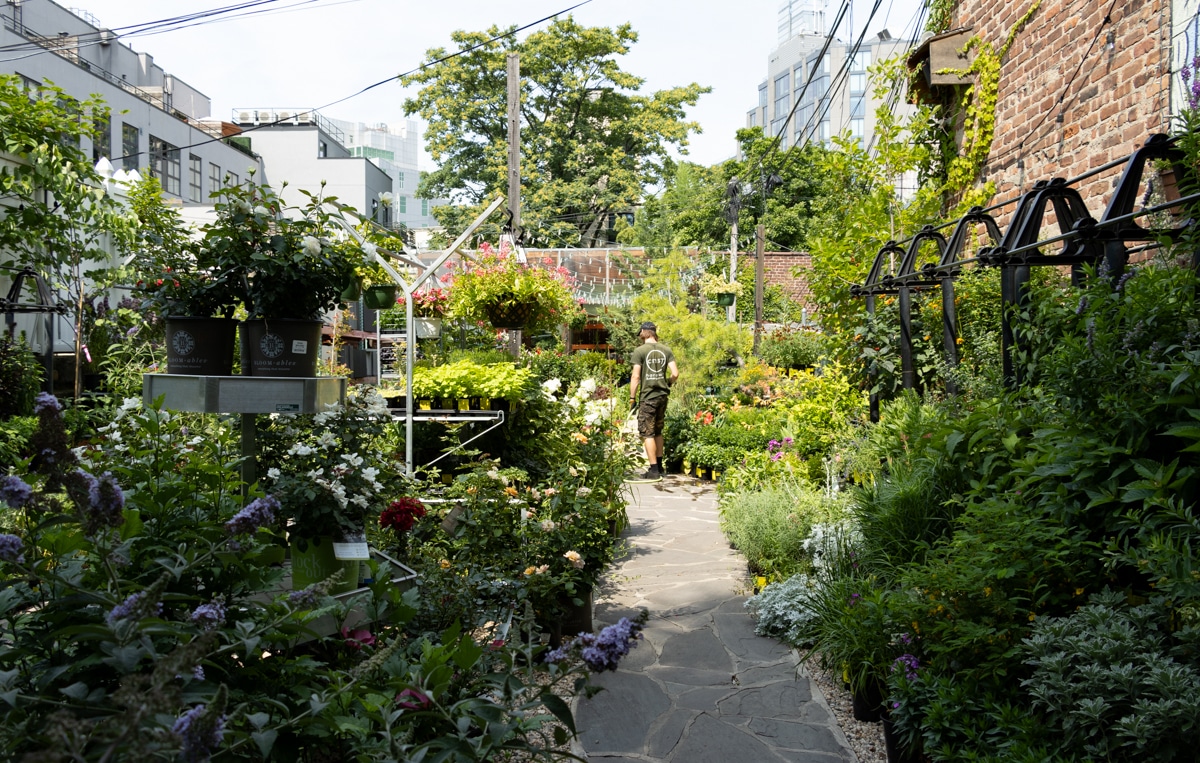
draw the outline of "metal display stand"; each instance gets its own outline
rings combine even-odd
[[[347,380],[341,377],[294,377],[208,376],[143,373],[143,404],[149,406],[161,396],[165,407],[172,410],[205,413],[240,413],[241,417],[242,478],[246,485],[253,484],[257,478],[255,458],[256,450],[255,415],[274,413],[312,414],[328,410],[329,406],[345,403]]]
[[[405,298],[405,327],[414,326],[413,300],[412,296],[419,286],[429,279],[475,232],[506,201],[502,195],[494,199],[482,213],[461,233],[457,239],[434,260],[432,264],[426,265],[414,257],[403,253],[391,253],[396,259],[417,270],[418,275],[409,283],[378,250],[375,254],[375,259],[401,289]],[[414,396],[409,394],[412,389],[415,354],[414,342],[405,340],[405,378],[406,402],[404,414],[405,424],[405,459],[406,477],[414,476],[413,425],[415,421],[427,421],[436,419],[423,417],[418,418],[413,408]],[[343,223],[346,231],[361,245],[366,241],[356,229]],[[503,416],[492,428],[503,422]],[[382,378],[381,363],[377,368]],[[381,343],[377,343],[381,352]]]

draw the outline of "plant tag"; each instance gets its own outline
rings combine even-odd
[[[307,354],[307,348],[308,342],[305,340],[292,340],[292,353],[302,355]]]
[[[298,413],[301,408],[299,404],[293,403],[277,403],[275,406],[275,412],[282,413]]]
[[[370,557],[367,543],[363,541],[357,542],[333,542],[334,557],[339,560],[368,560]]]

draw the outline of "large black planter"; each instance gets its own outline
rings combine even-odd
[[[549,643],[555,648],[565,641],[569,641],[580,633],[591,633],[593,629],[593,618],[594,600],[592,588],[576,592],[574,597],[565,594],[561,594],[555,607],[543,614],[539,624],[549,635]],[[579,599],[581,603],[576,605],[573,599]]]
[[[315,377],[320,352],[322,320],[257,319],[242,322],[242,351],[243,375],[285,377]]]
[[[165,320],[167,345],[167,374],[226,376],[232,373],[237,322],[233,319],[205,317],[168,316]]]
[[[885,715],[882,720],[886,754],[889,763],[919,763],[921,759],[921,754],[902,748],[898,737],[895,732],[892,720]]]

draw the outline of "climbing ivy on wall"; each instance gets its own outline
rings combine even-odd
[[[994,183],[989,181],[978,187],[973,187],[988,158],[994,137],[1001,64],[1019,34],[1040,7],[1040,0],[1035,0],[1028,10],[1017,20],[999,49],[977,35],[971,37],[963,48],[967,52],[974,50],[976,54],[970,66],[963,70],[947,69],[938,72],[963,76],[975,75],[976,83],[964,91],[958,106],[964,116],[964,134],[957,154],[946,163],[945,191],[952,196],[961,194],[956,214],[976,205],[983,204],[995,193]]]

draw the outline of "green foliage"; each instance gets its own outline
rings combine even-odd
[[[448,310],[449,317],[470,322],[488,322],[494,310],[525,309],[524,330],[532,334],[548,330],[569,322],[580,312],[580,307],[573,294],[571,276],[564,268],[522,263],[503,245],[497,250],[485,243],[480,248],[480,257],[470,264],[455,270],[451,282]]]
[[[613,28],[581,26],[567,16],[521,38],[496,26],[481,32],[455,31],[451,37],[462,53],[442,63],[432,63],[449,53],[438,47],[426,52],[428,66],[401,79],[404,86],[422,86],[416,97],[404,101],[407,114],[419,114],[427,123],[427,147],[439,169],[423,176],[419,192],[425,197],[450,197],[467,205],[435,207],[434,212],[451,236],[462,230],[494,192],[506,190],[506,56],[510,52],[520,53],[523,173],[522,220],[527,246],[592,246],[608,240],[605,225],[611,214],[638,204],[645,188],[658,185],[672,167],[671,147],[683,148],[696,123],[684,121],[684,110],[708,90],[694,84],[641,95],[642,79],[621,70],[617,61],[638,38],[628,24]],[[498,228],[489,224],[480,229],[485,238],[498,239]]]
[[[1023,647],[1028,661],[1034,673],[1023,682],[1036,709],[1041,712],[1051,733],[1061,735],[1062,750],[1085,758],[1115,761],[1183,761],[1193,759],[1200,735],[1200,664],[1191,653],[1182,662],[1173,657],[1169,633],[1165,627],[1171,614],[1160,605],[1129,606],[1123,594],[1107,590],[1092,596],[1088,604],[1066,617],[1039,620]]]
[[[6,420],[15,416],[29,416],[33,411],[34,398],[40,388],[43,374],[41,364],[22,337],[15,340],[3,335],[0,339],[0,420]]]
[[[803,329],[791,329],[781,328],[762,338],[759,348],[759,357],[769,365],[781,368],[801,368],[815,366],[824,355],[824,341],[822,335],[814,331]]]
[[[811,565],[804,551],[804,544],[815,524],[834,521],[845,517],[845,506],[826,501],[823,493],[805,481],[787,482],[781,480],[760,490],[730,494],[722,499],[720,509],[722,527],[735,547],[745,556],[751,572],[779,582],[796,573],[810,569]]]
[[[77,100],[49,82],[28,91],[18,76],[0,74],[0,148],[9,158],[0,170],[0,197],[5,198],[6,214],[0,218],[0,247],[4,262],[31,265],[55,287],[79,289],[77,266],[82,262],[103,260],[108,256],[101,243],[106,233],[122,239],[128,236],[130,224],[111,197],[104,192],[102,178],[95,172],[91,158],[80,148],[80,139],[93,136],[96,125],[107,124],[108,108],[98,99]]]

